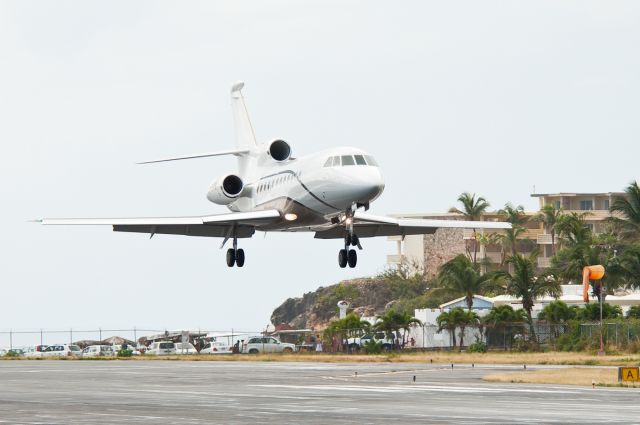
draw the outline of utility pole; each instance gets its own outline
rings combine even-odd
[[[599,297],[600,305],[600,349],[598,353],[598,355],[605,355],[605,353],[603,343],[603,309],[604,287],[604,283],[605,282],[601,281],[600,286],[600,293]]]

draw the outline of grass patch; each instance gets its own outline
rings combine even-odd
[[[564,369],[550,369],[530,371],[513,372],[487,375],[481,379],[490,382],[517,383],[552,384],[590,386],[594,383],[600,386],[618,386],[618,371],[614,368],[568,368]]]
[[[239,355],[214,355],[134,356],[127,358],[106,357],[90,358],[81,360],[102,361],[106,360],[131,361],[149,360],[158,361],[261,361],[343,363],[395,363],[478,364],[561,365],[592,366],[640,366],[640,355],[631,354],[598,356],[590,353],[562,352],[539,352],[529,353],[507,352],[471,353],[445,352],[395,352],[376,354],[308,353],[273,354]],[[46,358],[53,360],[79,360],[74,357],[63,357],[61,358]],[[33,358],[31,360],[45,360],[40,358]],[[19,358],[26,360],[30,358]]]

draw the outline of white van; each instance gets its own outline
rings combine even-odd
[[[82,356],[82,351],[79,346],[67,344],[61,345],[52,345],[43,350],[40,357],[51,357],[74,356]]]
[[[208,343],[204,346],[200,352],[200,354],[232,354],[232,347],[227,344],[220,341],[213,341]]]
[[[187,354],[189,355],[194,354],[198,354],[198,352],[194,345],[188,342],[184,343],[178,342],[179,343],[175,343],[175,346],[176,354]]]
[[[82,352],[82,358],[97,357],[114,356],[115,353],[112,347],[108,345],[93,345],[85,348]]]
[[[145,354],[152,355],[176,355],[176,350],[175,343],[170,341],[159,341],[151,344]]]

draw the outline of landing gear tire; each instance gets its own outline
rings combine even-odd
[[[243,249],[238,249],[235,254],[235,260],[237,267],[243,267],[243,266],[245,262],[245,254]]]
[[[236,255],[235,251],[231,248],[227,250],[226,257],[226,262],[228,266],[229,267],[233,267],[236,261]]]
[[[338,260],[340,268],[345,268],[348,262],[348,254],[346,249],[341,249],[339,252]]]
[[[357,262],[357,252],[354,250],[349,250],[348,253],[348,264],[350,268],[354,268],[356,266]]]

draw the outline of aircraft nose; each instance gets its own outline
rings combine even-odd
[[[375,199],[380,196],[384,189],[385,185],[381,174],[378,169],[375,169],[368,173],[367,178],[360,181],[359,196],[359,200],[364,202],[371,201]]]

